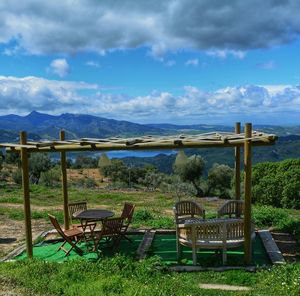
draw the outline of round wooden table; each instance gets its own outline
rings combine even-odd
[[[96,241],[97,239],[95,234],[96,222],[97,221],[102,221],[113,216],[114,216],[114,212],[108,210],[98,209],[88,209],[86,210],[80,211],[73,213],[73,217],[80,220],[82,229],[83,229],[83,236],[85,241],[87,242],[92,240],[94,244],[94,246],[93,250],[95,250],[96,246]]]
[[[79,211],[73,214],[73,217],[77,219],[83,220],[94,221],[100,221],[107,218],[114,216],[114,212],[108,210],[96,209],[86,209],[88,210]]]

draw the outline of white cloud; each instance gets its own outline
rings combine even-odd
[[[187,66],[195,66],[195,67],[199,65],[199,60],[197,59],[189,59],[191,60],[187,60],[185,64]]]
[[[119,49],[137,48],[143,46],[151,48],[152,54],[159,57],[168,51],[175,51],[179,49],[190,49],[207,51],[211,54],[223,58],[229,55],[242,59],[245,51],[260,48],[266,48],[290,42],[299,37],[300,29],[300,19],[298,15],[300,10],[300,4],[299,0],[281,1],[263,1],[259,0],[245,1],[215,1],[207,0],[197,1],[191,0],[139,1],[127,0],[105,1],[77,1],[67,0],[63,1],[55,0],[50,1],[30,0],[22,1],[16,0],[0,1],[0,43],[9,44],[13,39],[26,53],[35,54],[67,53],[71,54],[84,51],[90,51],[103,54],[107,51]]]
[[[87,66],[98,68],[102,66],[99,65],[101,64],[95,61],[89,60],[91,61],[88,61],[84,64]]]
[[[176,65],[176,61],[172,60],[169,60],[165,62],[165,65],[169,67],[175,66]]]
[[[205,53],[209,56],[216,57],[222,59],[224,59],[228,57],[229,56],[231,56],[238,59],[244,59],[245,55],[246,57],[246,53],[245,51],[237,50],[209,50]]]
[[[0,76],[0,111],[2,114],[13,113],[22,114],[34,110],[38,110],[53,113],[66,112],[70,106],[74,112],[80,105],[84,105],[86,98],[79,93],[84,90],[96,90],[100,87],[94,84],[89,84],[82,82],[73,82],[53,80],[49,80],[37,77],[27,77],[21,78],[6,76]]]
[[[68,62],[67,63],[66,59],[55,59],[51,62],[50,67],[50,71],[59,76],[60,77],[65,77],[70,72],[70,68]]]
[[[260,116],[267,121],[269,117],[278,114],[278,118],[282,119],[283,114],[300,116],[300,86],[280,85],[249,85],[237,87],[228,87],[212,91],[205,91],[193,86],[185,86],[181,95],[175,95],[170,92],[154,92],[145,96],[131,96],[120,94],[103,93],[99,85],[66,81],[48,80],[36,77],[27,77],[21,78],[0,76],[0,114],[10,113],[23,114],[35,110],[55,114],[67,112],[74,113],[85,113],[133,121],[167,121],[171,122],[188,121],[199,122],[201,118],[205,120],[212,117],[226,119],[230,118],[235,114],[241,117],[252,116],[252,121]],[[88,96],[86,90],[90,90]]]
[[[266,70],[271,70],[275,68],[276,66],[275,62],[273,61],[267,61],[269,62],[262,63],[258,63],[256,66],[261,69]]]

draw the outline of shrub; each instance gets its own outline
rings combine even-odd
[[[12,173],[12,178],[15,183],[19,185],[22,184],[22,173],[21,169],[18,169]]]
[[[59,168],[53,168],[48,171],[44,172],[41,173],[40,182],[40,184],[49,187],[54,187],[59,185],[60,183],[61,174],[60,173]]]
[[[72,185],[76,187],[85,188],[93,188],[97,187],[97,185],[96,181],[92,178],[88,178],[90,177],[86,178],[81,178],[77,180],[72,182]]]
[[[254,208],[253,213],[253,218],[255,222],[256,226],[261,227],[271,227],[271,226],[279,228],[282,222],[283,224],[283,221],[287,221],[290,219],[288,214],[286,210],[282,209],[275,208],[270,206],[259,206]]]
[[[151,220],[155,219],[154,218],[153,214],[149,211],[145,209],[141,210],[139,210],[135,212],[133,219],[133,220],[135,223],[140,222],[145,222]]]
[[[300,209],[300,159],[289,159],[278,163],[261,163],[256,165],[253,169],[253,175],[252,182],[253,186],[252,195],[254,202],[265,205],[270,205],[278,207],[282,207]]]

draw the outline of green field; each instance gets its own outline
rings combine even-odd
[[[208,290],[199,288],[200,283],[210,284],[217,283],[252,287],[251,291],[238,292],[241,295],[300,295],[300,264],[296,263],[265,269],[259,269],[254,273],[240,270],[221,272],[176,273],[167,271],[165,264],[162,260],[155,256],[142,261],[123,255],[118,255],[111,258],[102,258],[95,262],[79,260],[61,263],[37,260],[0,263],[0,285],[20,289],[24,295],[237,295],[237,292]],[[171,194],[156,192],[132,191],[108,191],[104,189],[89,189],[69,188],[69,201],[87,200],[89,207],[104,207],[120,213],[124,202],[129,201],[137,204],[132,227],[165,228],[174,228],[173,220],[172,207],[175,201]],[[52,213],[58,216],[59,220],[63,222],[61,188],[50,189],[45,187],[34,185],[31,190],[32,219],[47,222],[47,212]],[[24,217],[22,205],[22,190],[15,186],[2,186],[0,197],[0,218],[6,221],[22,221]],[[286,226],[281,220],[300,219],[300,210],[286,210],[255,206],[253,210],[256,221],[260,226],[272,226],[279,229]],[[223,201],[211,201],[202,199],[198,200],[206,209],[209,217],[214,217],[218,207]]]

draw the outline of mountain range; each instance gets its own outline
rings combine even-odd
[[[58,139],[60,129],[65,130],[67,139],[84,138],[89,137],[100,138],[104,138],[116,136],[126,137],[146,135],[160,135],[190,133],[196,133],[218,131],[232,131],[233,127],[222,125],[208,125],[202,124],[186,125],[164,124],[139,124],[126,121],[121,121],[88,115],[84,114],[80,115],[68,113],[56,116],[41,113],[34,111],[25,116],[11,115],[0,116],[0,142],[19,142],[19,130],[25,130],[28,134],[28,138],[32,140],[51,139]],[[288,158],[296,158],[300,157],[300,125],[291,127],[267,125],[254,125],[254,129],[277,134],[279,138],[275,145],[271,147],[255,147],[253,154],[253,163],[268,161],[279,161]],[[205,158],[207,170],[215,163],[224,163],[233,166],[234,157],[232,148],[222,149],[187,149],[186,155],[199,154]],[[160,171],[168,173],[172,172],[172,167],[176,154],[168,155],[160,154],[154,157],[127,157],[123,159],[127,164],[137,166],[148,164],[156,166]]]
[[[117,136],[125,137],[147,135],[158,135],[201,132],[220,131],[232,131],[234,127],[222,125],[211,125],[201,124],[187,125],[163,124],[139,124],[127,121],[121,121],[83,114],[73,114],[67,113],[55,116],[34,111],[25,116],[13,115],[15,114],[0,116],[0,142],[14,141],[18,141],[18,135],[20,130],[24,130],[28,132],[30,139],[57,139],[59,135],[59,131],[63,129],[66,133],[66,137],[69,139],[89,137],[94,138],[103,138]],[[253,127],[266,132],[275,133],[281,136],[300,136],[300,126],[288,127],[265,125],[258,125]]]

